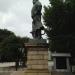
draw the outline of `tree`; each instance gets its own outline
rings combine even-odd
[[[28,38],[27,37],[23,37],[23,38],[15,36],[16,35],[12,32],[5,29],[3,30],[0,29],[0,51],[1,61],[10,61],[8,62],[12,61],[16,61],[17,57],[18,57],[19,60],[21,53],[19,49],[20,48],[25,48],[24,43],[27,42],[28,42]]]
[[[75,52],[75,45],[74,47],[75,43],[75,29],[74,24],[75,26],[75,20],[74,22],[75,18],[75,0],[64,0],[66,1],[60,0],[49,0],[50,2],[50,4],[47,8],[45,5],[44,10],[45,10],[43,18],[44,18],[44,23],[46,27],[47,25],[47,28],[49,28],[47,32],[47,34],[49,38],[50,41],[51,39],[51,44],[50,48],[52,48],[49,50],[53,51],[60,52],[71,52],[72,57],[74,57],[75,59],[75,54],[74,56]]]
[[[27,51],[25,47],[24,43],[27,43],[29,39],[30,38],[25,37],[21,37],[17,36],[12,32],[5,29],[3,30],[4,29],[0,29],[0,62],[16,62],[16,71],[19,65],[20,59],[22,63],[23,62],[22,66],[23,64],[23,68],[24,67],[27,60]]]
[[[11,36],[15,37],[14,33],[5,29],[3,29],[4,30],[0,29],[0,56],[1,56],[1,60],[0,61],[6,61],[7,60],[7,57],[11,58],[12,56],[11,53],[12,53],[12,50],[10,49],[11,48],[11,46],[10,47],[8,43],[9,43],[9,40],[12,40]],[[12,60],[9,59],[10,61]],[[10,50],[11,50],[11,51]],[[10,56],[9,56],[10,55]]]

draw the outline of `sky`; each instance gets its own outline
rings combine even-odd
[[[33,5],[32,0],[0,0],[0,29],[7,29],[13,32],[18,36],[25,37],[25,36],[29,37],[33,37],[32,36],[30,33],[32,30],[32,25],[31,10]],[[43,5],[48,6],[49,2],[49,0],[40,0],[40,2],[41,2],[43,7],[45,6]],[[43,8],[42,10],[42,14],[44,12]]]

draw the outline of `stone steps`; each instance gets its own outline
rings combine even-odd
[[[52,75],[47,71],[49,70],[27,70],[23,71],[16,71],[8,72],[10,71],[4,72],[0,72],[0,75]]]
[[[2,72],[4,71],[0,72],[0,75],[11,75],[11,72]]]

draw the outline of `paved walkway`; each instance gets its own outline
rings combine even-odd
[[[19,68],[18,71],[15,71],[15,68],[10,67],[13,66],[14,67],[15,66],[15,62],[7,62],[5,63],[0,63],[0,75],[25,75],[25,73],[23,72],[25,72],[23,68]]]
[[[25,72],[24,74],[25,71],[16,71],[14,72],[13,72],[9,75],[25,75]]]
[[[25,72],[24,74],[25,71],[16,71],[10,72],[4,71],[6,72],[0,72],[0,75],[25,75]]]

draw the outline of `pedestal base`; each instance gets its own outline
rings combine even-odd
[[[25,75],[52,75],[47,71],[49,70],[40,70],[36,69],[38,70],[32,70],[34,69],[30,70],[29,69],[25,71]]]
[[[30,39],[29,42],[29,44],[34,44],[32,45],[37,44],[37,46],[40,44],[46,44],[46,40],[44,39]]]
[[[42,44],[38,43],[40,44],[36,44],[32,43],[34,44],[28,43],[26,44],[25,45],[26,49],[27,47],[27,70],[25,70],[25,75],[50,75],[48,68],[48,46],[45,42],[45,44],[40,43]]]

